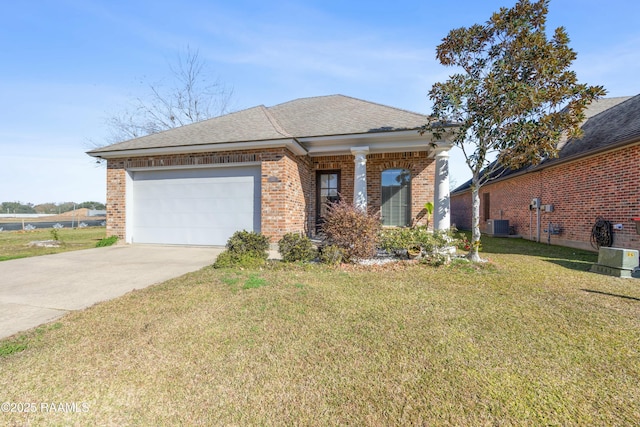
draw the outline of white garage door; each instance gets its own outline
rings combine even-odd
[[[199,169],[138,171],[133,172],[132,243],[146,243],[196,245],[223,245],[234,232],[239,230],[260,231],[260,166],[248,166],[246,167],[225,167],[210,169]]]

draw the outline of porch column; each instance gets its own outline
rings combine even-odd
[[[434,198],[434,219],[433,217],[434,230],[446,230],[450,228],[450,201],[449,178],[449,167],[448,163],[449,157],[449,151],[453,146],[448,143],[438,143],[435,149],[435,175]]]
[[[367,207],[367,191],[366,168],[366,157],[370,147],[366,147],[355,147],[351,148],[351,152],[355,156],[354,160],[355,164],[354,183],[354,195],[353,202],[354,206],[362,210],[366,211]]]

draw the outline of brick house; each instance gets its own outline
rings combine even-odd
[[[614,224],[621,224],[622,229],[613,229],[613,246],[640,250],[640,236],[636,230],[636,222],[632,219],[640,217],[640,96],[603,99],[592,104],[587,112],[587,121],[582,125],[583,137],[563,143],[556,158],[547,160],[536,166],[510,172],[484,185],[480,190],[480,219],[481,231],[488,233],[488,220],[507,220],[516,233],[524,238],[566,246],[587,249],[592,249],[590,241],[592,228],[598,216]],[[471,200],[470,181],[451,192],[451,222],[461,229],[471,229]],[[534,199],[539,200],[540,208],[530,207]]]
[[[263,232],[273,243],[286,233],[293,232],[315,235],[328,203],[342,196],[360,207],[381,211],[384,224],[401,226],[423,221],[425,203],[432,200],[435,204],[434,227],[444,229],[449,227],[448,152],[451,146],[445,135],[435,143],[429,135],[420,136],[416,130],[427,122],[427,116],[340,95],[298,99],[271,107],[259,106],[197,123],[92,150],[87,154],[107,161],[107,235],[116,235],[127,243],[223,245],[233,232],[244,229]]]

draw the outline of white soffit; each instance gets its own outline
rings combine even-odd
[[[420,135],[417,130],[407,130],[409,131],[391,132],[383,132],[367,134],[342,135],[319,137],[298,138],[298,140],[307,150],[310,156],[340,155],[351,154],[351,148],[369,146],[369,153],[381,153],[411,151],[432,151],[432,142],[429,135]]]

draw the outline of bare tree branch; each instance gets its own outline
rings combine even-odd
[[[228,87],[217,78],[213,79],[207,72],[206,63],[200,59],[198,51],[187,47],[186,51],[178,56],[175,65],[169,65],[172,77],[171,83],[166,87],[160,83],[147,83],[149,94],[145,97],[136,98],[129,107],[107,118],[106,123],[109,129],[108,144],[114,143],[156,133],[219,116],[228,113],[233,95],[233,89]]]

